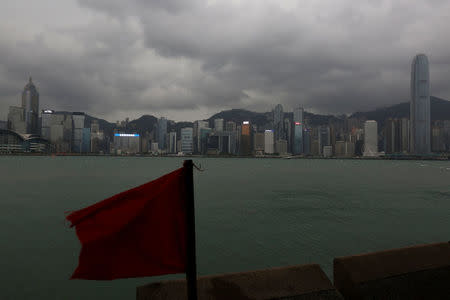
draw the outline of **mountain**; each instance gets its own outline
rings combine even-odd
[[[147,131],[147,132],[151,132],[155,127],[157,123],[157,118],[151,115],[144,115],[139,118],[131,121],[128,123],[127,128],[129,130],[135,130],[141,134]]]
[[[272,116],[272,112],[265,112],[261,113],[240,109],[232,109],[217,113],[212,116],[207,120],[212,128],[214,125],[214,119],[222,118],[226,121],[232,121],[240,125],[243,121],[250,121],[250,123],[256,125],[260,128],[271,128]],[[322,115],[305,112],[304,115],[305,119],[308,120],[308,124],[312,126],[316,126],[326,124],[337,120],[337,117],[330,115]],[[284,118],[289,118],[292,122],[293,118],[293,112],[284,112]]]
[[[410,102],[406,102],[398,104],[392,106],[381,108],[372,111],[364,112],[357,112],[351,115],[350,118],[355,118],[371,120],[376,120],[378,123],[380,128],[384,126],[385,119],[394,118],[409,118]],[[430,97],[431,121],[440,120],[450,120],[450,101],[446,100],[432,96]]]

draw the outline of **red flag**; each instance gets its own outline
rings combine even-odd
[[[178,273],[184,273],[186,269],[186,189],[185,184],[186,168],[180,168],[153,181],[116,195],[88,207],[72,213],[66,217],[76,229],[77,234],[82,246],[78,266],[70,279],[113,280],[111,279],[151,276]]]

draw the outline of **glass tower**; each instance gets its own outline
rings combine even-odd
[[[32,78],[30,77],[28,82],[24,88],[22,95],[22,107],[24,110],[24,114],[26,126],[26,134],[39,134],[38,120],[39,104],[39,94],[35,86],[32,81]]]
[[[417,54],[412,61],[411,76],[411,91],[410,114],[410,152],[414,154],[427,154],[431,152],[430,141],[430,92],[429,65],[427,56],[423,54]]]

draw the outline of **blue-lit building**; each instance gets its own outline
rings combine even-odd
[[[140,152],[140,135],[137,133],[119,132],[115,132],[114,135],[113,146],[113,150],[115,154],[135,154]]]
[[[427,56],[423,54],[420,54],[415,56],[412,62],[411,73],[411,91],[410,114],[410,152],[418,155],[429,154],[431,151],[431,141],[430,137],[431,133],[430,126],[431,126],[430,107],[430,84],[429,65]]]
[[[91,129],[89,128],[83,128],[82,148],[82,152],[85,153],[91,152]]]

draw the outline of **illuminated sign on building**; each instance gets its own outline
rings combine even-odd
[[[273,130],[265,130],[265,132],[273,132]]]
[[[54,112],[53,110],[44,110],[43,113],[47,113],[50,114]]]
[[[301,125],[301,122],[295,122],[295,125]]]
[[[243,121],[243,123],[244,125],[249,124],[249,121]]]
[[[113,135],[120,137],[139,137],[139,134],[130,134],[120,133],[116,133]]]

